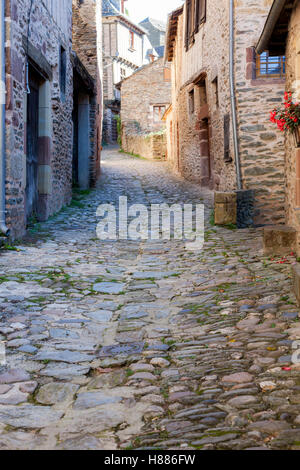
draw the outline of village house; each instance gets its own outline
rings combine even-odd
[[[97,51],[101,51],[102,33],[96,37],[96,12],[101,21],[101,0],[73,1],[73,6],[78,14],[73,25],[72,0],[9,0],[0,4],[6,7],[1,26],[1,50],[5,51],[5,76],[2,62],[3,81],[7,83],[1,111],[1,121],[7,125],[1,127],[1,166],[0,177],[1,195],[0,199],[1,231],[10,234],[11,239],[22,238],[29,223],[36,220],[43,221],[71,201],[73,182],[82,188],[87,188],[96,181],[99,171],[100,160],[102,100],[100,71],[97,67]],[[88,8],[93,16],[93,21],[90,27],[93,37],[88,33],[82,12]],[[86,42],[89,42],[89,50],[81,48],[79,31],[85,27]],[[72,50],[72,29],[74,25],[74,44],[78,54]],[[3,62],[4,57],[3,51],[1,56]]]
[[[73,75],[71,59],[72,43],[72,0],[52,1],[11,0],[1,3],[6,5],[5,17],[6,49],[5,67],[6,75],[6,101],[5,120],[6,124],[5,153],[0,153],[5,162],[1,168],[6,174],[6,189],[3,183],[4,179],[0,179],[1,189],[5,191],[5,201],[1,200],[2,211],[5,202],[6,224],[13,238],[22,236],[25,232],[28,221],[32,218],[45,220],[64,205],[70,202],[72,191],[72,120],[73,98]]]
[[[286,55],[286,92],[289,99],[294,103],[300,102],[300,4],[298,0],[284,0],[282,1],[274,0],[263,31],[257,45],[257,53],[260,54],[267,50],[270,56]],[[285,132],[285,148],[286,156],[285,165],[286,187],[286,226],[281,228],[277,226],[265,231],[264,237],[265,251],[282,252],[289,250],[296,250],[299,257],[300,253],[300,131],[300,126],[293,133]],[[298,264],[294,266],[296,294],[299,302],[300,300],[300,269]],[[280,135],[280,130],[276,130]]]
[[[142,67],[129,77],[124,79],[118,86],[121,91],[121,117],[122,139],[122,149],[126,152],[139,155],[151,159],[165,159],[167,151],[165,125],[163,117],[171,101],[171,81],[170,68],[164,64],[164,59],[162,58],[154,62]]]
[[[266,50],[260,55],[256,54],[255,47],[273,0],[255,0],[250,3],[246,0],[236,2],[224,0],[187,0],[182,7],[170,14],[167,29],[165,60],[172,64],[172,107],[166,115],[168,135],[168,157],[174,169],[186,178],[217,191],[221,206],[231,200],[240,207],[239,225],[281,223],[285,221],[284,137],[276,132],[269,120],[269,110],[282,101],[285,84],[285,58],[283,53],[272,58]],[[228,192],[224,197],[219,192]]]
[[[100,174],[100,165],[102,134],[103,101],[102,84],[102,0],[73,0],[73,65],[74,69],[73,92],[74,103],[73,108],[73,183],[84,189],[94,186]]]
[[[103,82],[104,104],[103,139],[105,143],[113,143],[117,141],[118,135],[118,120],[120,113],[120,92],[116,86],[119,82],[133,73],[145,63],[153,60],[158,56],[148,52],[152,50],[151,45],[144,29],[132,21],[125,10],[125,4],[126,0],[103,0],[102,20],[103,26]]]

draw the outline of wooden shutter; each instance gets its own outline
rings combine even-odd
[[[196,34],[199,30],[200,20],[200,12],[201,4],[202,0],[196,0],[195,3],[195,32]]]
[[[206,0],[196,0],[196,6],[195,15],[196,19],[195,24],[196,32],[200,31],[199,30],[199,26],[206,21]]]
[[[206,20],[206,1],[208,0],[200,0],[200,24],[204,23]]]
[[[190,38],[191,22],[192,18],[191,17],[191,12],[192,0],[187,0],[186,5],[186,22],[185,41],[185,46],[186,50],[188,49],[189,45]]]

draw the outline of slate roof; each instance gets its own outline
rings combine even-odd
[[[112,16],[116,15],[120,13],[120,0],[102,0],[102,16]]]
[[[159,46],[155,48],[156,51],[159,57],[163,57],[164,56],[165,46],[163,45],[164,46]]]
[[[139,23],[142,25],[146,28],[147,23],[148,24],[153,24],[151,25],[160,31],[165,32],[166,32],[166,23],[163,22],[149,17],[148,17]]]

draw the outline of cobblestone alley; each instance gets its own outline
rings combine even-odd
[[[103,173],[97,188],[48,221],[32,228],[27,239],[16,249],[2,250],[0,256],[0,341],[5,341],[7,365],[0,368],[0,449],[251,449],[255,448],[300,449],[300,366],[292,363],[292,342],[300,335],[299,314],[291,289],[290,264],[296,260],[292,255],[284,261],[262,257],[261,230],[235,230],[209,225],[212,206],[210,193],[201,192],[197,186],[169,174],[165,163],[132,158],[111,149],[104,152]],[[117,202],[120,195],[127,195],[129,203],[206,203],[206,241],[203,251],[188,252],[182,241],[128,241],[102,242],[96,238],[96,210],[99,204]]]

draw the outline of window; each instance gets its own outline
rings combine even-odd
[[[194,114],[195,110],[195,93],[193,88],[189,93],[189,114],[192,115]]]
[[[206,82],[206,80],[205,79],[201,79],[196,85],[197,95],[198,95],[197,100],[197,106],[200,108],[207,104]]]
[[[161,121],[164,114],[166,110],[166,106],[162,105],[158,105],[153,107],[153,118],[154,122],[159,122]]]
[[[166,67],[165,69],[164,67],[164,81],[166,82],[170,82],[171,80],[171,69]]]
[[[194,36],[199,30],[200,25],[206,21],[206,0],[187,0],[186,5],[186,22],[185,41],[185,45],[187,50],[194,41]]]
[[[199,30],[200,25],[206,21],[206,0],[195,0],[195,32],[198,32]]]
[[[121,80],[122,80],[126,78],[126,68],[125,70],[122,66],[120,70],[120,74]]]
[[[284,78],[285,74],[285,56],[269,56],[269,52],[265,52],[257,56],[256,61],[256,78],[262,77],[266,78],[270,77],[279,78]]]
[[[129,33],[129,48],[132,50],[134,50],[134,33],[135,32],[131,31]]]
[[[65,99],[66,89],[66,51],[61,45],[60,50],[59,70],[59,81],[60,85],[61,99],[63,100]]]

